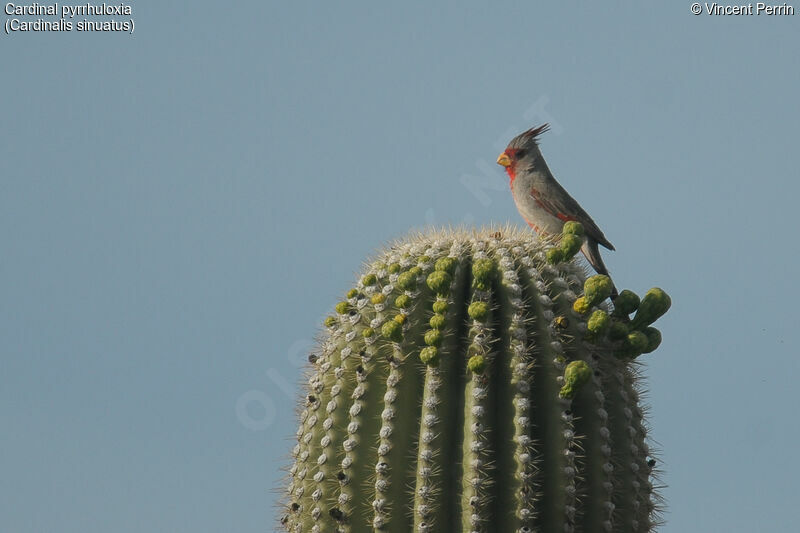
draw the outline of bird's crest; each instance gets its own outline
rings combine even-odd
[[[538,137],[549,130],[550,128],[549,124],[545,123],[545,124],[530,129],[518,135],[509,142],[509,148],[520,148],[525,146],[529,146],[531,142],[538,145]]]
[[[526,138],[535,142],[537,142],[540,135],[548,131],[549,131],[550,127],[548,123],[530,129],[520,135]]]

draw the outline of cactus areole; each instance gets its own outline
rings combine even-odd
[[[669,297],[660,289],[652,289],[643,300],[624,291],[624,310],[615,310],[607,300],[610,284],[606,276],[587,277],[584,268],[567,253],[547,253],[564,249],[558,240],[540,240],[527,231],[507,228],[479,232],[444,231],[415,235],[383,252],[371,263],[325,323],[326,332],[312,361],[299,413],[300,424],[279,519],[284,530],[297,533],[334,532],[652,532],[657,520],[652,460],[640,405],[636,356],[656,349],[662,335],[650,324],[669,308]],[[581,238],[571,225],[570,239]]]

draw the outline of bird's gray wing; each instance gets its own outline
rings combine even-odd
[[[576,221],[582,224],[587,235],[591,237],[604,247],[611,250],[615,249],[592,219],[557,181],[551,180],[553,182],[532,187],[530,193],[537,203],[551,214],[564,221]]]

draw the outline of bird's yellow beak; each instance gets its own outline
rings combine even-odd
[[[511,161],[507,154],[504,152],[498,156],[496,163],[504,167],[508,167],[511,165]]]

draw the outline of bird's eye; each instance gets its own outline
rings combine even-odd
[[[526,154],[525,150],[517,150],[514,155],[515,159],[519,159],[523,158]]]

